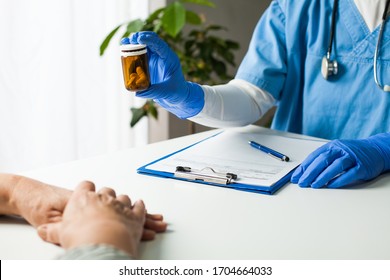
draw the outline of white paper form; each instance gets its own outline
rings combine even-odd
[[[245,132],[234,130],[228,130],[219,134],[148,166],[148,169],[174,173],[177,166],[191,167],[193,169],[201,170],[206,167],[212,168],[217,172],[237,174],[238,178],[234,182],[245,184],[259,186],[271,186],[277,182],[285,176],[305,159],[309,153],[313,151],[326,142],[319,141],[305,140],[252,132]],[[286,155],[290,158],[289,162],[282,161],[274,158],[263,152],[250,146],[248,141],[254,141]]]

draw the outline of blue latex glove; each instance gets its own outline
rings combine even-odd
[[[320,187],[339,188],[360,181],[366,181],[374,178],[386,171],[390,170],[390,133],[384,133],[360,140],[335,140],[328,143],[318,149],[309,155],[295,171],[291,178],[291,182],[303,187],[322,188]]]
[[[162,39],[161,40],[155,32],[142,32],[134,33],[128,38],[123,38],[120,44],[147,44],[149,61],[149,68],[151,80],[151,86],[146,90],[135,93],[137,97],[152,99],[161,106],[182,119],[188,118],[197,115],[203,109],[204,103],[204,93],[200,85],[186,81],[182,72],[180,62],[178,57]]]

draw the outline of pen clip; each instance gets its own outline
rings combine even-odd
[[[237,175],[233,173],[224,173],[215,171],[212,167],[206,167],[200,170],[191,169],[191,167],[177,166],[174,175],[175,177],[195,181],[202,181],[210,183],[214,183],[227,185],[231,183],[232,181],[237,179]]]
[[[279,160],[280,161],[285,161],[283,158],[276,156],[270,153],[268,153],[266,154],[274,158],[275,159]]]

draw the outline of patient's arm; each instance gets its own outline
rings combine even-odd
[[[17,215],[22,217],[35,227],[43,224],[57,222],[61,221],[64,209],[73,191],[44,183],[27,177],[11,174],[0,173],[0,215]],[[163,216],[159,214],[146,214],[146,218],[143,231],[142,240],[150,240],[154,239],[156,233],[166,231],[167,225],[163,220]]]
[[[22,217],[35,227],[41,224],[51,222],[56,222],[61,220],[63,211],[68,200],[72,192],[69,190],[57,187],[29,178],[17,175],[0,173],[0,214],[11,215],[18,215]]]

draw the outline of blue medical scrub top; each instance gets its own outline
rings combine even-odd
[[[373,73],[373,59],[379,31],[379,26],[371,33],[356,6],[353,0],[339,0],[334,41],[331,59],[337,59],[340,73],[325,80],[321,73],[321,61],[327,50],[330,33],[333,0],[301,0],[297,1],[281,0],[272,2],[256,26],[248,51],[238,71],[236,78],[245,80],[269,92],[277,101],[277,109],[272,126],[275,129],[299,133],[328,139],[345,138],[364,138],[382,132],[390,132],[390,92],[385,92],[375,85]],[[390,25],[388,17],[381,43],[380,55],[378,60],[379,78],[382,84],[390,84]]]

